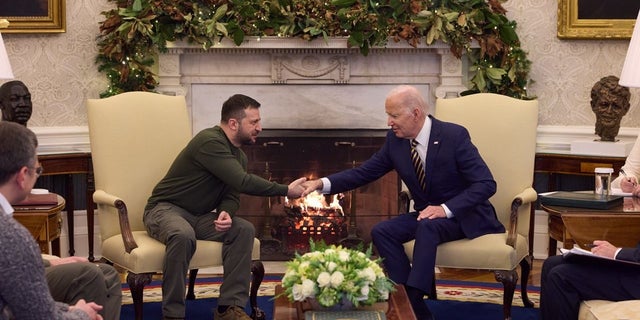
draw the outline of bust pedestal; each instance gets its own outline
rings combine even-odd
[[[606,141],[588,140],[583,140],[571,141],[571,154],[592,155],[601,156],[624,157],[628,156],[633,146],[633,142],[618,141],[612,142]]]

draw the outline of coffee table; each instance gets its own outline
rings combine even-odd
[[[390,296],[388,303],[388,309],[386,313],[387,320],[415,320],[417,319],[409,302],[407,294],[402,285],[395,285],[395,291]],[[280,296],[284,291],[281,285],[277,285],[275,289],[275,296],[277,297],[274,304],[274,319],[281,320],[304,320],[304,311],[300,303],[291,303],[286,296]]]

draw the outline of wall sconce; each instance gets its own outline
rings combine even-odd
[[[14,77],[8,56],[2,37],[0,32],[0,79],[13,79]],[[0,19],[0,28],[6,28],[10,25],[7,19]]]
[[[640,87],[640,18],[640,12],[636,21],[627,53],[624,63],[619,82],[620,85],[627,87]]]

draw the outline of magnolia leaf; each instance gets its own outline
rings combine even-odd
[[[433,14],[433,12],[428,10],[421,10],[417,15],[417,17],[421,17],[430,18]]]
[[[485,90],[486,86],[486,82],[484,76],[484,72],[481,70],[477,70],[476,74],[474,76],[471,81],[473,83],[474,83],[478,90],[482,92],[483,91]]]
[[[460,13],[458,12],[452,11],[454,12],[449,12],[444,14],[445,19],[448,21],[452,21],[457,20],[460,15]]]
[[[503,42],[510,44],[514,44],[518,41],[518,37],[513,27],[509,25],[502,25],[499,30],[500,32],[500,36]]]
[[[225,4],[220,7],[216,11],[212,18],[211,19],[215,21],[217,21],[221,19],[226,13],[228,9],[228,8],[227,4]]]
[[[244,33],[241,28],[237,28],[233,33],[233,42],[238,46],[240,46],[243,42],[245,34]]]
[[[486,70],[486,74],[489,79],[495,84],[499,84],[502,80],[502,76],[506,74],[507,73],[504,69],[500,68],[487,68]]]
[[[142,10],[142,7],[141,0],[136,0],[133,2],[132,9],[133,11],[137,11],[138,12]]]
[[[331,3],[333,6],[340,7],[350,7],[354,5],[356,1],[357,0],[332,0]]]
[[[515,81],[516,77],[516,67],[511,67],[508,72],[507,74],[508,78],[512,81]]]
[[[221,33],[226,37],[228,37],[228,32],[226,28],[225,24],[217,22],[216,24],[215,22],[215,27],[217,31]]]
[[[428,44],[432,44],[438,32],[434,24],[432,26],[429,30],[426,36],[426,43]]]

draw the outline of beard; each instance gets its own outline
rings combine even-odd
[[[239,140],[242,145],[251,145],[255,144],[255,138],[251,134],[242,132],[239,132],[238,137]]]

